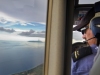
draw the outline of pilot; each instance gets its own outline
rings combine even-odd
[[[86,43],[89,45],[86,47],[84,47],[78,50],[79,52],[78,53],[74,52],[72,56],[72,62],[71,65],[72,63],[71,68],[71,75],[89,75],[89,72],[92,67],[93,63],[93,60],[97,52],[98,48],[97,44],[98,46],[97,40],[94,36],[90,28],[89,29],[89,24],[90,20],[94,17],[95,13],[94,8],[91,8],[85,15],[81,20],[79,24],[75,27],[73,29],[74,32],[76,30],[82,32],[82,38],[86,40]],[[87,53],[88,52],[90,53]]]

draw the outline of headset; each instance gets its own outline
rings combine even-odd
[[[95,37],[95,39],[96,37],[99,42],[100,40],[100,1],[98,2],[96,2],[94,6],[95,14],[95,16],[91,19],[90,24],[89,26],[93,33]]]

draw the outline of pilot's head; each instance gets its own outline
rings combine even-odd
[[[89,24],[90,20],[94,17],[95,13],[94,8],[91,8],[85,15],[81,20],[77,26],[73,28],[73,31],[77,30],[78,31],[82,32],[82,38],[85,39],[89,45],[97,44],[97,41],[95,37],[94,39],[94,36],[90,28],[89,29]],[[88,40],[89,41],[87,41],[87,40]]]

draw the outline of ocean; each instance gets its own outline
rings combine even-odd
[[[44,45],[45,47],[45,43],[41,42],[32,42],[16,41],[6,41],[0,40],[0,75],[9,75],[17,73],[31,69],[39,65],[44,63],[44,56],[45,50],[43,49],[45,49]]]

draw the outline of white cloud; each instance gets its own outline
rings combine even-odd
[[[35,24],[30,23],[26,23],[33,26],[35,26]]]
[[[5,40],[18,41],[31,41],[29,40],[34,41],[40,41],[45,42],[45,38],[35,37],[29,37],[21,36],[14,34],[16,35],[12,34],[6,34],[8,33],[4,34],[0,34],[0,40]]]
[[[27,26],[27,24],[26,23],[22,23],[19,25]]]
[[[3,12],[0,12],[0,22],[3,22],[4,23],[8,21],[17,22],[15,21],[25,22],[25,21],[12,17]],[[2,21],[3,20],[5,21]]]
[[[37,32],[31,29],[30,31],[27,31],[19,33],[19,35],[23,36],[32,37],[45,37],[45,31]]]
[[[17,32],[28,32],[30,30],[26,30],[15,28],[13,29]]]
[[[44,22],[38,22],[41,24],[46,25],[46,23]]]

